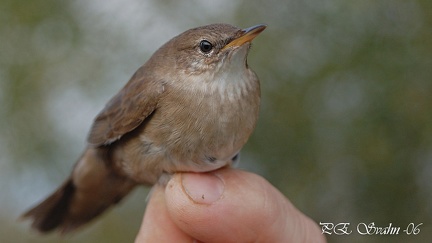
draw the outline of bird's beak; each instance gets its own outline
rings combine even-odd
[[[231,47],[237,47],[242,45],[248,42],[250,42],[264,30],[267,26],[268,25],[261,24],[260,25],[256,25],[249,28],[243,29],[242,32],[241,36],[238,37],[230,42],[221,49],[224,50]]]

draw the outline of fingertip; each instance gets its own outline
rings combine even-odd
[[[223,169],[215,172],[195,174],[193,173],[184,173],[177,175],[168,183],[166,191],[167,207],[173,221],[185,232],[194,238],[204,242],[235,242],[241,239],[243,241],[252,241],[258,237],[261,231],[267,227],[268,209],[264,198],[260,198],[262,192],[268,188],[261,188],[265,180],[253,174],[237,170],[229,169]]]
[[[203,204],[210,204],[215,202],[220,199],[223,193],[224,189],[224,183],[219,177],[212,173],[181,173],[181,181],[182,187],[184,191],[189,197],[193,202]]]
[[[316,224],[292,205],[279,191],[263,178],[255,174],[243,171],[226,168],[214,172],[197,174],[185,173],[175,175],[168,183],[165,193],[167,209],[174,223],[184,232],[193,238],[203,242],[237,242],[241,241],[248,242],[306,242],[304,237],[310,237],[309,233],[317,239],[322,238],[316,230]]]
[[[158,184],[156,184],[151,190],[151,194],[149,195],[147,204],[145,212],[141,226],[138,234],[135,240],[136,243],[143,242],[190,242],[193,240],[176,226],[178,225],[173,223],[169,214],[166,207],[166,201],[165,196],[164,187]]]

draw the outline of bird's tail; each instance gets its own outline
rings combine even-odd
[[[22,217],[32,220],[32,227],[41,232],[48,232],[56,229],[63,233],[69,232],[88,222],[103,212],[109,207],[117,203],[135,187],[136,183],[116,173],[108,162],[103,152],[95,148],[88,148],[77,163],[70,177],[51,195],[35,207],[24,213]]]

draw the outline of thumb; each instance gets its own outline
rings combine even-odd
[[[229,168],[207,173],[183,173],[175,175],[168,183],[165,192],[166,206],[172,220],[183,232],[200,241],[207,242],[326,242],[316,224],[309,218],[296,209],[282,194],[263,178],[255,174]]]

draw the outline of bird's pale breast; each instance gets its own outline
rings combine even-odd
[[[173,173],[179,171],[192,171],[196,172],[209,171],[222,167],[230,163],[232,158],[237,154],[247,141],[255,126],[258,115],[260,98],[259,93],[259,84],[256,76],[250,69],[246,69],[239,76],[229,80],[213,80],[205,84],[201,83],[194,89],[194,82],[203,82],[199,80],[191,80],[190,85],[181,87],[167,84],[165,92],[156,110],[149,120],[136,130],[139,136],[131,136],[131,139],[123,139],[122,149],[117,149],[118,157],[122,159],[120,163],[125,172],[141,183],[154,183],[163,172]]]

